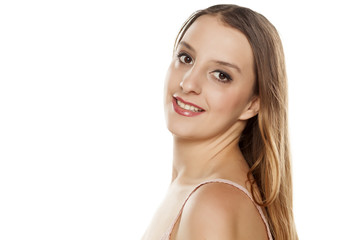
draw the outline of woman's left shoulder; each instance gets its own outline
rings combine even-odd
[[[180,220],[178,232],[178,239],[219,239],[220,235],[222,239],[265,239],[258,237],[259,233],[258,227],[264,228],[260,215],[253,202],[244,192],[232,185],[219,182],[215,182],[210,184],[205,184],[195,191],[184,207]]]

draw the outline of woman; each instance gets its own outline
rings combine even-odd
[[[209,239],[285,239],[297,239],[292,210],[292,185],[290,167],[290,157],[287,126],[287,86],[283,52],[281,42],[276,30],[266,18],[252,10],[234,5],[217,5],[194,13],[184,24],[176,39],[173,58],[167,74],[165,88],[165,111],[168,128],[174,137],[173,178],[165,198],[143,238],[144,239]]]

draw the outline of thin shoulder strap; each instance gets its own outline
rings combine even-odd
[[[171,239],[170,238],[170,236],[174,228],[174,227],[183,211],[184,207],[188,200],[195,191],[202,186],[209,183],[216,183],[218,182],[228,184],[233,186],[237,188],[246,194],[251,200],[254,204],[258,211],[266,227],[268,238],[270,240],[272,240],[272,236],[270,230],[267,220],[260,206],[255,203],[251,195],[247,190],[246,188],[236,183],[229,180],[223,179],[212,179],[214,180],[209,180],[201,183],[194,188],[194,189],[188,196],[184,202],[177,216],[162,239],[163,240]]]

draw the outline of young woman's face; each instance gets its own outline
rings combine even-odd
[[[200,17],[191,25],[177,47],[166,77],[165,90],[165,112],[168,128],[174,135],[186,138],[197,139],[214,137],[227,131],[235,124],[245,120],[255,115],[250,112],[249,107],[255,104],[257,97],[253,95],[255,80],[252,49],[246,37],[241,32],[222,23],[219,18],[209,15],[205,15]]]

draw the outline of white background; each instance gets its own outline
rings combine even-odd
[[[0,239],[140,239],[163,196],[169,183],[171,173],[172,139],[165,126],[162,101],[163,81],[171,58],[173,42],[181,25],[193,11],[221,2],[217,1],[95,1],[66,0],[60,1],[13,1],[0,2]],[[250,1],[231,1],[264,14],[277,28],[282,38],[286,56],[289,81],[290,113],[290,129],[293,163],[294,189],[294,211],[300,239],[360,239],[359,222],[359,128],[360,79],[359,74],[360,38],[358,33],[360,20],[356,1]]]

